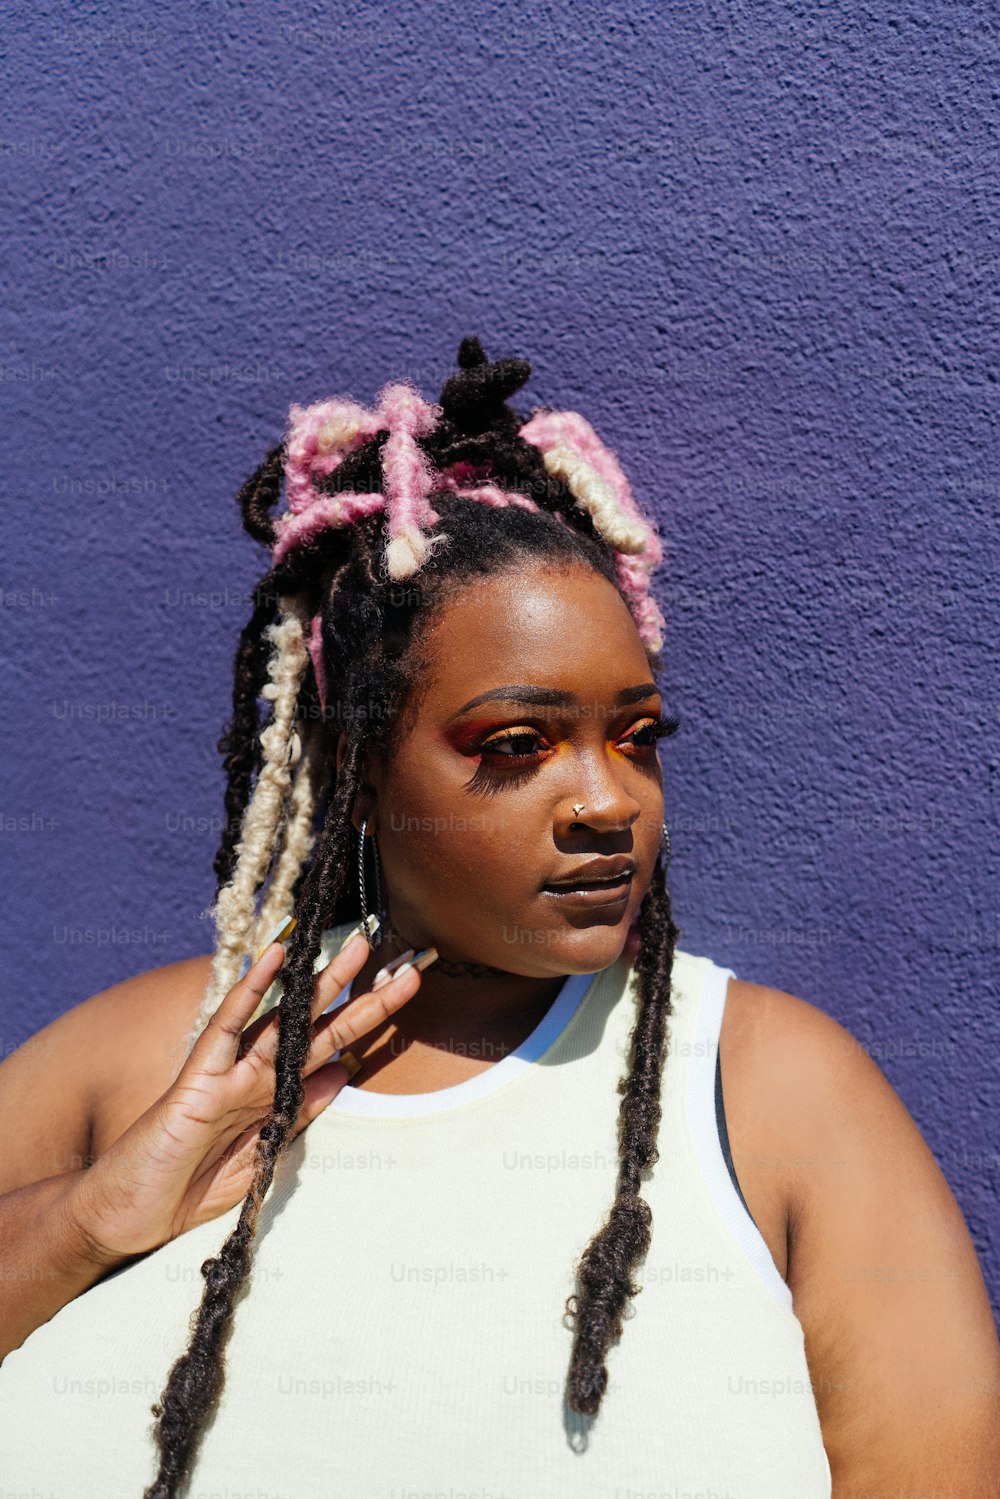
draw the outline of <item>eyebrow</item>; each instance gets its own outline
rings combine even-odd
[[[577,701],[574,694],[530,684],[510,684],[489,690],[466,702],[448,721],[452,721],[471,709],[485,702],[498,700],[546,706],[571,706]],[[621,706],[641,701],[658,693],[659,689],[654,682],[646,682],[622,689],[614,697],[614,706]]]

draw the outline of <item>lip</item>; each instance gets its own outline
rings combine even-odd
[[[587,890],[543,890],[543,895],[548,895],[555,901],[562,905],[628,905],[628,893],[631,889],[631,880],[619,880],[619,884],[594,884]]]
[[[596,881],[608,886],[626,876],[634,876],[636,868],[635,860],[624,856],[591,859],[575,866],[564,874],[543,884],[542,889],[548,893],[557,893],[571,890],[576,891],[582,886],[592,886]]]
[[[628,901],[632,884],[632,875],[623,875],[616,882],[577,888],[567,887],[543,887],[542,894],[553,899],[566,906],[597,907],[607,907],[624,906]]]

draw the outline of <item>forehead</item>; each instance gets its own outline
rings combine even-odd
[[[424,687],[437,706],[454,710],[479,692],[504,683],[532,683],[551,686],[583,696],[605,695],[621,686],[649,679],[648,659],[627,606],[613,583],[585,566],[559,567],[537,564],[472,581],[449,598],[436,613],[426,635],[426,658],[430,671]]]

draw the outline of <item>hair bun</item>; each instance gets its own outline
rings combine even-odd
[[[478,337],[472,335],[462,339],[458,356],[461,373],[449,378],[442,387],[439,403],[445,416],[459,432],[469,435],[477,435],[488,429],[517,429],[521,420],[513,411],[506,409],[505,404],[531,377],[531,363],[523,359],[509,358],[490,362]]]

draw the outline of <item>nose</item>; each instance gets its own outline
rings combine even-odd
[[[573,793],[565,798],[560,808],[563,831],[568,831],[573,824],[581,824],[601,832],[626,832],[641,815],[641,805],[630,792],[606,755],[597,755],[581,766],[581,773],[573,777]],[[575,813],[573,807],[582,804],[582,811]]]

